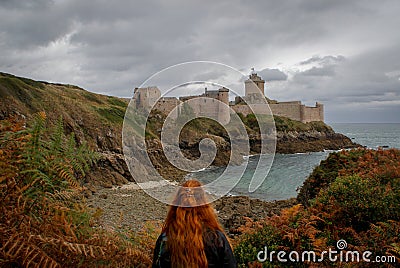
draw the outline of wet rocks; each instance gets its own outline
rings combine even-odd
[[[288,208],[298,203],[295,198],[284,200],[268,202],[257,199],[252,199],[246,196],[231,196],[227,197],[223,197],[214,202],[215,209],[217,210],[219,219],[228,233],[232,236],[237,235],[237,228],[246,223],[244,217],[247,217],[255,221],[277,214],[278,216],[283,208]]]

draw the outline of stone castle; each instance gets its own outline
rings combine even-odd
[[[157,110],[167,115],[171,112],[173,112],[172,116],[176,118],[181,110],[181,102],[189,105],[196,117],[207,116],[215,119],[222,123],[228,123],[230,119],[230,108],[236,112],[245,115],[252,113],[265,113],[265,99],[260,99],[260,97],[266,99],[273,114],[275,115],[287,117],[291,119],[305,123],[313,121],[324,121],[324,111],[323,104],[317,102],[315,107],[306,106],[299,101],[280,102],[266,98],[264,92],[264,87],[265,81],[253,71],[245,82],[245,96],[236,97],[234,101],[229,102],[229,90],[223,87],[218,90],[208,90],[206,88],[204,93],[200,95],[179,97],[179,99],[175,97],[161,97],[161,91],[156,87],[135,88],[133,99],[135,108],[140,109],[149,109],[154,105],[153,109]],[[252,111],[250,108],[246,103],[250,103],[252,107]]]

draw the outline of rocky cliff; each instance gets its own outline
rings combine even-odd
[[[92,149],[102,153],[102,158],[85,180],[89,188],[95,191],[95,186],[109,187],[122,184],[133,180],[123,158],[121,140],[122,124],[128,100],[115,97],[92,93],[76,86],[36,81],[0,72],[0,120],[17,115],[28,122],[34,113],[45,110],[50,124],[54,124],[61,116],[63,120],[65,133],[74,133],[77,143],[87,142]],[[276,116],[275,120],[277,128],[277,152],[284,153],[319,151],[326,149],[334,149],[347,148],[357,146],[348,138],[335,132],[328,126],[322,123],[312,123],[304,124]],[[212,122],[203,121],[193,123],[181,134],[180,147],[186,157],[194,159],[199,156],[198,146],[201,139],[208,137],[216,143],[218,152],[213,165],[226,165],[230,156],[230,145],[226,133]],[[176,180],[182,179],[185,173],[177,169],[166,160],[157,134],[152,134],[147,141],[148,153],[153,164],[159,171],[163,175]],[[250,140],[252,152],[258,153],[260,138],[256,130],[252,128],[252,118],[248,116],[245,120],[251,138]],[[148,131],[156,133],[160,123],[160,114]]]

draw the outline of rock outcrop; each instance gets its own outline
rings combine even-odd
[[[331,131],[320,132],[316,131],[310,131],[300,132],[294,131],[292,132],[278,132],[277,137],[277,145],[276,152],[285,154],[305,152],[311,152],[327,150],[335,150],[352,148],[359,147],[360,145],[353,143],[351,139],[342,134]]]

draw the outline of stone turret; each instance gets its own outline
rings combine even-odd
[[[228,89],[224,87],[223,87],[218,90],[218,99],[222,102],[228,105],[229,105],[229,89]]]
[[[258,94],[261,92],[263,96],[265,95],[264,92],[264,88],[265,80],[264,80],[254,72],[252,72],[249,76],[249,80],[248,78],[245,82],[245,96],[248,96],[252,94]]]

